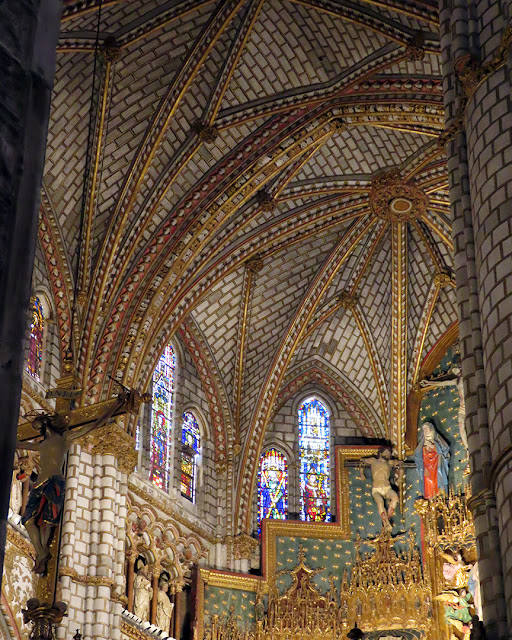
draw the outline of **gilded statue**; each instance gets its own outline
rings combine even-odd
[[[372,480],[372,496],[377,505],[378,510],[382,521],[382,528],[387,531],[391,531],[392,527],[389,519],[394,515],[398,500],[398,495],[392,488],[390,482],[390,473],[403,466],[403,462],[392,458],[392,448],[388,446],[379,447],[377,457],[363,458],[360,462],[361,466],[368,466],[371,468]],[[386,501],[389,503],[386,510]]]
[[[440,554],[445,561],[443,564],[443,576],[445,580],[447,588],[456,589],[466,588],[468,586],[469,574],[473,566],[472,564],[466,564],[461,553],[457,552],[452,554],[441,551]]]
[[[440,593],[435,599],[445,603],[445,619],[448,624],[453,627],[463,635],[464,640],[469,640],[471,629],[472,615],[470,612],[470,601],[471,595],[464,588],[459,592],[453,590]]]

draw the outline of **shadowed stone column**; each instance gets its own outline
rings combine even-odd
[[[509,637],[512,619],[512,285],[512,121],[510,47],[512,32],[510,28],[512,0],[440,0],[441,41],[447,132],[444,137],[447,147],[459,313],[462,363],[466,404],[466,428],[468,437],[473,495],[470,504],[475,520],[483,603],[484,622],[490,638]]]
[[[0,571],[2,571],[12,466],[16,437],[22,381],[23,347],[27,322],[37,228],[39,199],[44,159],[50,101],[55,65],[55,51],[59,31],[61,0],[3,0],[0,4],[0,414],[2,421],[0,432],[0,519]]]

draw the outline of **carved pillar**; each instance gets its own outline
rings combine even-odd
[[[59,637],[71,637],[76,629],[80,627],[84,640],[121,640],[121,612],[127,601],[125,594],[125,547],[127,504],[127,479],[136,462],[134,440],[116,423],[106,425],[82,438],[81,445],[74,445],[70,451],[65,505],[63,517],[61,554],[59,567],[62,585],[62,599],[69,603],[69,611],[59,630]]]
[[[135,565],[137,555],[135,551],[131,550],[128,555],[127,570],[127,590],[128,606],[127,604],[128,611],[133,612],[134,596],[134,587]]]
[[[152,577],[153,596],[151,601],[150,620],[151,624],[156,624],[157,611],[158,597],[158,585],[159,579],[161,572],[161,568],[159,563],[155,563],[150,569]]]
[[[490,0],[440,0],[441,45],[443,60],[443,84],[447,130],[441,140],[447,147],[453,227],[462,366],[473,497],[470,502],[473,511],[478,547],[484,619],[489,637],[505,637],[512,622],[512,545],[510,541],[512,489],[504,480],[511,467],[508,450],[512,434],[512,395],[508,390],[512,386],[510,323],[512,319],[510,304],[510,285],[512,278],[512,219],[510,214],[512,161],[511,127],[509,98],[511,90],[509,61],[511,0],[499,4]]]
[[[17,433],[23,364],[25,354],[23,346],[27,327],[29,302],[37,231],[38,215],[50,102],[55,66],[55,51],[60,28],[61,0],[4,0],[0,5],[0,57],[2,71],[0,75],[0,222],[0,390],[0,414],[3,418],[0,433],[0,449],[2,460],[0,468],[0,577],[2,573],[13,461]]]
[[[181,640],[181,604],[182,584],[176,584],[173,589],[174,593],[174,636],[175,640]]]

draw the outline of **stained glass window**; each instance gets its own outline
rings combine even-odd
[[[287,462],[285,456],[272,447],[261,456],[259,468],[258,491],[259,500],[258,521],[259,526],[264,518],[279,519],[286,519],[288,507],[288,473]]]
[[[32,316],[30,330],[29,349],[26,370],[35,380],[40,380],[43,348],[44,322],[44,311],[39,297],[35,297],[31,299],[33,304],[32,311]]]
[[[317,398],[311,397],[303,402],[298,411],[299,429],[300,469],[301,501],[301,519],[308,521],[330,521],[330,487],[329,464],[329,413],[327,409]]]
[[[195,417],[190,411],[183,414],[182,438],[181,465],[181,495],[193,502],[195,502],[197,468],[197,458],[199,454],[200,446],[200,433],[199,426]]]
[[[172,347],[167,345],[160,359],[153,375],[151,424],[150,447],[151,457],[150,480],[161,489],[168,490],[172,419],[174,382],[176,363],[175,355]]]

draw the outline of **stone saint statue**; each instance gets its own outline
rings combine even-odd
[[[392,448],[387,446],[379,448],[377,457],[363,458],[361,461],[361,466],[370,466],[372,475],[372,496],[377,505],[380,516],[382,520],[382,526],[384,530],[391,531],[392,527],[390,519],[394,514],[398,501],[398,495],[392,488],[390,484],[390,473],[397,467],[401,467],[403,462],[392,458]],[[388,502],[387,512],[385,504],[386,499]]]
[[[143,565],[139,570],[134,580],[134,614],[143,621],[147,621],[149,618],[150,602],[153,590],[151,583],[148,577],[148,566]]]
[[[448,444],[436,430],[434,426],[431,422],[424,422],[421,427],[417,446],[414,456],[418,473],[422,484],[423,495],[427,500],[436,495],[441,490],[447,492],[450,455],[450,448]]]
[[[170,625],[174,604],[170,602],[168,595],[169,585],[168,580],[160,580],[157,601],[157,605],[156,624],[166,635],[170,635]]]
[[[459,398],[458,421],[459,434],[466,451],[468,450],[468,444],[465,426],[465,418],[466,416],[462,374],[459,366],[453,365],[447,375],[451,377],[446,378],[444,375],[437,378],[426,378],[420,381],[419,385],[424,388],[432,388],[452,386],[456,386],[457,388]]]

